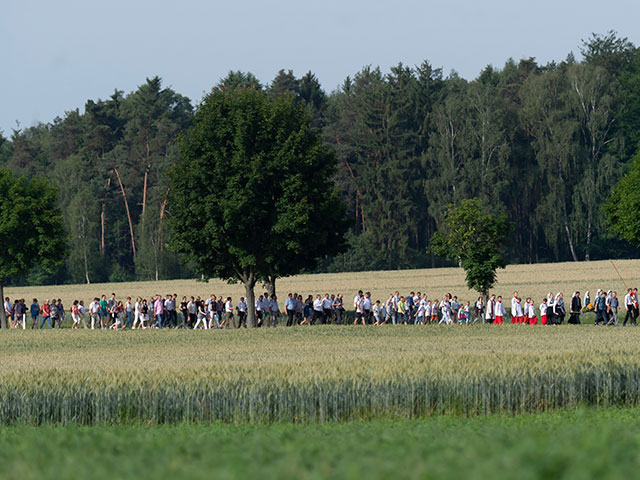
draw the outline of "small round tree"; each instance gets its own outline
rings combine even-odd
[[[486,297],[496,281],[496,269],[506,267],[506,262],[502,254],[502,249],[506,239],[513,227],[504,214],[488,214],[477,199],[464,200],[457,206],[450,206],[445,213],[443,228],[434,234],[430,241],[430,250],[437,255],[458,261],[460,265],[466,272],[466,283],[469,288],[477,291]]]

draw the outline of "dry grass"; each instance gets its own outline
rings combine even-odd
[[[450,292],[465,300],[474,300],[478,293],[467,290],[463,270],[458,268],[432,269],[301,275],[278,280],[277,289],[281,302],[287,293],[295,291],[305,296],[309,294],[342,292],[345,296],[347,309],[351,304],[351,299],[359,289],[371,291],[374,299],[386,300],[391,292],[398,290],[404,295],[412,291],[426,292],[430,298],[440,298],[445,293]],[[512,265],[498,272],[498,282],[494,290],[498,294],[509,298],[516,289],[522,297],[532,296],[537,302],[550,291],[554,294],[561,290],[568,297],[576,290],[585,291],[590,290],[593,296],[597,288],[614,289],[621,293],[627,290],[609,260],[588,262],[523,265]],[[214,279],[207,283],[190,280],[174,280],[170,281],[27,287],[12,287],[5,290],[6,296],[30,299],[36,297],[41,301],[48,298],[62,298],[67,307],[75,299],[89,301],[96,295],[116,293],[119,298],[142,296],[147,298],[156,294],[198,295],[204,298],[213,293],[219,296],[231,296],[235,299],[245,294],[242,284],[233,285]],[[628,286],[640,286],[640,260],[619,260],[614,262]],[[256,295],[262,290],[258,285]]]

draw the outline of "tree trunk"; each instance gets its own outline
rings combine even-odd
[[[150,160],[150,149],[149,140],[147,134],[146,147],[146,156],[147,164],[144,177],[143,194],[142,212],[142,216],[144,216],[145,210],[146,208],[148,177],[151,165]],[[144,222],[143,224],[143,230],[144,228]]]
[[[103,199],[101,211],[101,230],[100,253],[103,258],[105,254],[105,225],[106,199],[106,195],[109,189],[111,181],[111,177],[109,177],[105,189],[105,198]],[[103,159],[104,161],[104,154]]]
[[[103,258],[105,254],[105,216],[106,202],[103,202],[101,210],[101,232],[100,249],[100,253]]]
[[[268,277],[267,281],[263,285],[265,289],[266,289],[269,296],[270,297],[276,294],[276,277],[274,274],[270,274]]]
[[[588,217],[588,221],[586,239],[586,243],[585,250],[586,248],[585,259],[586,261],[590,261],[590,246],[592,234],[591,229],[592,231],[591,216],[590,214]]]
[[[2,302],[2,307],[0,310],[0,327],[3,329],[8,329],[7,317],[6,316],[4,306],[5,299],[4,296],[4,279],[0,279],[0,298]]]
[[[246,282],[244,283],[245,289],[245,300],[247,307],[247,325],[250,329],[256,327],[255,308],[255,298],[254,289],[255,283]]]
[[[565,219],[565,228],[569,245],[573,260],[578,263],[578,258],[575,251],[571,237],[569,228],[567,223]]]
[[[86,234],[86,217],[83,212],[81,215],[81,226],[83,245],[82,252],[83,250],[83,258],[85,278],[87,284],[90,284],[89,270],[88,263],[87,245]]]
[[[124,188],[120,177],[116,167],[114,167],[114,171],[116,175],[120,187],[124,202],[128,220],[130,232],[132,253],[134,258],[136,257],[136,251],[134,233],[129,207]]]

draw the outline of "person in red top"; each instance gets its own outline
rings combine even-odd
[[[47,299],[42,306],[42,321],[39,328],[42,329],[44,325],[45,321],[47,323],[49,328],[53,328],[52,327],[50,319],[50,309],[49,300]]]

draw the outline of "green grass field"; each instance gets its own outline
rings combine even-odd
[[[640,328],[506,325],[430,326],[322,326],[267,329],[187,331],[0,330],[0,478],[16,479],[45,478],[453,478],[621,478],[634,476],[640,466],[640,458],[635,452],[640,446]]]
[[[570,479],[608,479],[635,478],[640,468],[640,409],[589,410],[589,409],[529,415],[465,418],[445,416],[424,420],[381,420],[340,424],[279,425],[182,425],[151,427],[138,426],[54,427],[11,427],[0,430],[0,478],[15,480],[77,478],[105,479],[246,478],[281,479],[365,478],[370,479],[406,478],[533,479],[565,478]]]

